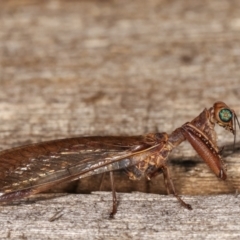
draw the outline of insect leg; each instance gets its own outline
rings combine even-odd
[[[105,172],[101,174],[101,179],[99,187],[99,191],[103,190],[102,189],[103,183],[103,181],[105,177]]]
[[[224,180],[227,178],[226,170],[223,162],[219,153],[218,147],[200,130],[190,123],[187,123],[182,126],[183,134],[185,137],[187,139],[194,149],[205,162],[209,167],[217,176],[218,177]]]
[[[167,191],[168,196],[170,194],[171,194],[169,183],[168,178],[166,174],[166,171],[163,171],[164,183],[165,187]]]
[[[114,172],[110,171],[110,179],[112,191],[113,204],[112,211],[110,214],[110,218],[113,218],[117,211],[117,207],[118,203],[117,200],[115,187],[113,173]]]
[[[189,210],[192,210],[192,208],[190,204],[188,204],[181,199],[181,198],[176,191],[172,180],[169,172],[168,167],[164,167],[163,169],[163,173],[165,185],[167,189],[168,194],[170,191],[170,187],[171,189],[173,194],[177,199],[181,205]]]

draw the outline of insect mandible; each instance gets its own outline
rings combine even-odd
[[[191,209],[191,205],[185,203],[175,190],[173,182],[171,179],[168,166],[168,157],[172,150],[185,140],[188,141],[217,177],[224,180],[227,178],[226,170],[216,141],[216,133],[214,129],[215,125],[217,124],[234,134],[234,144],[236,140],[236,121],[240,129],[240,125],[234,110],[230,108],[223,102],[216,102],[211,108],[205,109],[195,118],[190,122],[185,123],[170,134],[164,133],[150,133],[145,135],[124,137],[111,136],[95,137],[79,137],[56,140],[28,145],[7,150],[0,152],[0,190],[3,194],[0,197],[0,202],[12,202],[49,189],[62,182],[69,182],[89,176],[102,173],[109,172],[112,190],[113,200],[113,204],[110,216],[112,218],[117,211],[117,200],[113,175],[113,171],[121,169],[125,169],[130,179],[137,180],[143,177],[150,179],[160,173],[163,173],[164,181],[168,193],[172,193],[185,208]]]

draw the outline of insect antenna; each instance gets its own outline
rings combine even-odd
[[[236,121],[240,130],[240,124],[236,114],[234,112],[234,139],[233,150],[234,150],[236,142],[236,131],[237,127],[236,126]]]

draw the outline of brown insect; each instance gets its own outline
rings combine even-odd
[[[133,180],[137,180],[143,177],[150,179],[160,173],[163,174],[166,188],[168,193],[172,193],[185,208],[191,209],[191,206],[183,201],[177,193],[171,179],[168,167],[168,156],[175,147],[185,140],[188,140],[192,146],[218,178],[225,180],[227,177],[226,170],[218,149],[216,141],[216,134],[214,128],[216,123],[234,134],[234,144],[236,137],[236,120],[240,129],[239,122],[234,111],[222,102],[217,102],[209,109],[205,109],[195,118],[190,122],[186,123],[169,134],[165,133],[151,133],[142,136],[122,137],[79,137],[38,143],[3,151],[0,154],[0,189],[4,194],[0,196],[0,202],[11,202],[46,190],[60,183],[80,179],[92,175],[109,172],[111,182],[113,198],[113,207],[110,216],[113,217],[117,210],[117,202],[116,193],[114,185],[113,171],[121,169],[126,169],[129,178]]]

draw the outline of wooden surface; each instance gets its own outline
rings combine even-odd
[[[220,100],[226,102],[240,117],[240,73],[239,69],[240,57],[240,10],[239,1],[159,1],[155,0],[147,1],[69,1],[12,0],[0,1],[0,149],[6,149],[29,143],[81,135],[136,135],[159,131],[170,132],[196,116],[206,107],[211,107],[214,102]],[[21,238],[36,239],[36,232],[39,239],[60,239],[93,238],[118,239],[121,234],[124,239],[143,239],[149,237],[157,239],[161,236],[178,239],[200,239],[239,238],[239,214],[238,199],[231,195],[219,195],[225,193],[234,194],[240,183],[240,163],[239,159],[240,137],[238,132],[236,149],[234,153],[230,150],[233,139],[232,135],[218,128],[218,140],[220,146],[227,146],[223,156],[228,165],[228,179],[226,183],[220,181],[210,172],[187,143],[182,144],[170,156],[172,176],[178,192],[200,209],[189,212],[179,207],[174,198],[163,196],[143,194],[121,194],[121,204],[116,220],[110,221],[105,218],[110,206],[111,194],[77,195],[39,202],[35,204],[10,207],[1,207],[0,216],[2,238],[17,239]],[[136,191],[165,194],[161,175],[152,182],[131,182],[121,173],[115,173],[118,191],[127,192]],[[100,176],[57,188],[52,191],[86,192],[99,190]],[[59,209],[64,208],[64,215],[60,219],[49,224],[48,219]],[[109,190],[108,176],[105,176],[103,190]],[[97,204],[102,206],[101,212],[95,211]],[[124,207],[130,198],[132,206]],[[141,206],[150,203],[146,208]]]
[[[110,220],[108,214],[111,208],[111,194],[104,192],[99,192],[88,195],[70,195],[26,205],[27,204],[5,207],[1,207],[1,212],[0,216],[1,226],[0,233],[2,239],[111,239],[207,239],[239,239],[240,235],[239,222],[240,207],[239,206],[239,197],[232,195],[183,197],[187,202],[192,204],[194,210],[190,211],[180,207],[175,198],[168,196],[160,196],[155,194],[133,193],[118,194],[118,197],[121,199],[118,212],[114,219]]]

